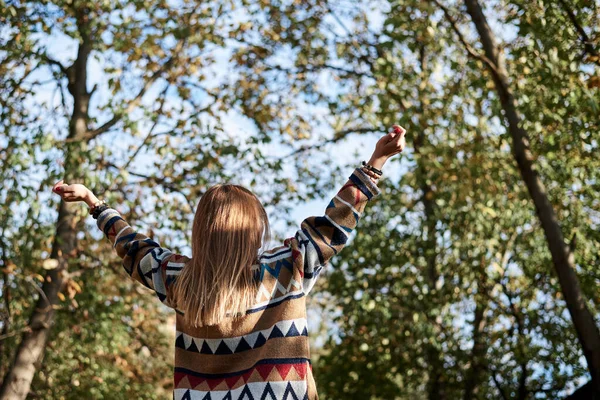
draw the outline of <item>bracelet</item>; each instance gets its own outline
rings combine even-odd
[[[96,202],[91,206],[89,206],[89,210],[91,214],[94,210],[96,208],[103,204],[106,205],[106,202],[104,200],[100,200]]]
[[[376,174],[372,171],[369,170],[364,167],[360,169],[371,178],[377,180],[381,179],[380,178],[380,176]]]
[[[373,184],[377,185],[379,181],[380,177],[381,176],[379,176],[373,172],[363,167],[362,169],[361,167],[361,171],[367,175]]]
[[[364,161],[362,161],[362,163],[363,167],[370,171],[374,172],[376,175],[380,176],[383,174],[382,171],[370,165]]]
[[[93,215],[96,210],[101,206],[104,205],[106,205],[106,203],[104,200],[100,200],[96,202],[93,205],[88,208],[89,214],[91,214]]]
[[[110,208],[104,203],[103,203],[93,209],[93,211],[91,211],[91,214],[94,219],[98,219],[101,213]]]

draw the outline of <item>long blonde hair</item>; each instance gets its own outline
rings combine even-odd
[[[226,318],[242,315],[253,303],[256,297],[258,283],[251,268],[259,256],[259,250],[270,240],[270,229],[267,215],[260,201],[252,192],[241,186],[230,184],[212,186],[202,197],[196,210],[192,232],[192,257],[175,283],[174,294],[178,309],[184,313],[184,320],[186,324],[197,326],[205,326],[217,324]]]

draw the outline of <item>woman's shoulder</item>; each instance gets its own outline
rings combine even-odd
[[[286,244],[272,248],[261,253],[258,259],[259,263],[271,263],[271,262],[287,258],[287,257],[291,257],[292,251],[291,247],[286,243]]]

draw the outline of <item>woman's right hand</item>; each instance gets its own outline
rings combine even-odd
[[[85,186],[81,184],[72,184],[70,185],[66,184],[61,180],[55,184],[52,190],[55,193],[61,196],[62,199],[66,202],[71,202],[84,201],[90,207],[99,201],[94,194]]]
[[[393,156],[402,152],[406,145],[405,137],[406,131],[405,129],[398,125],[393,125],[393,131],[384,136],[378,140],[376,147],[368,164],[380,170],[388,159]]]

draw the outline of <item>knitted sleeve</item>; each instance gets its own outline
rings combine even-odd
[[[310,291],[322,269],[334,255],[338,254],[345,245],[351,232],[356,228],[362,213],[368,201],[380,194],[380,190],[361,169],[357,168],[328,205],[323,216],[315,216],[307,218],[301,223],[301,228],[291,240],[298,243],[292,244],[303,258],[303,287],[305,294]]]
[[[155,292],[159,299],[168,306],[172,306],[172,286],[188,259],[186,257],[173,254],[170,250],[163,248],[156,242],[144,235],[134,230],[115,209],[108,208],[99,215],[97,221],[98,228],[103,231],[116,250],[117,254],[123,261],[123,267],[130,277]]]

